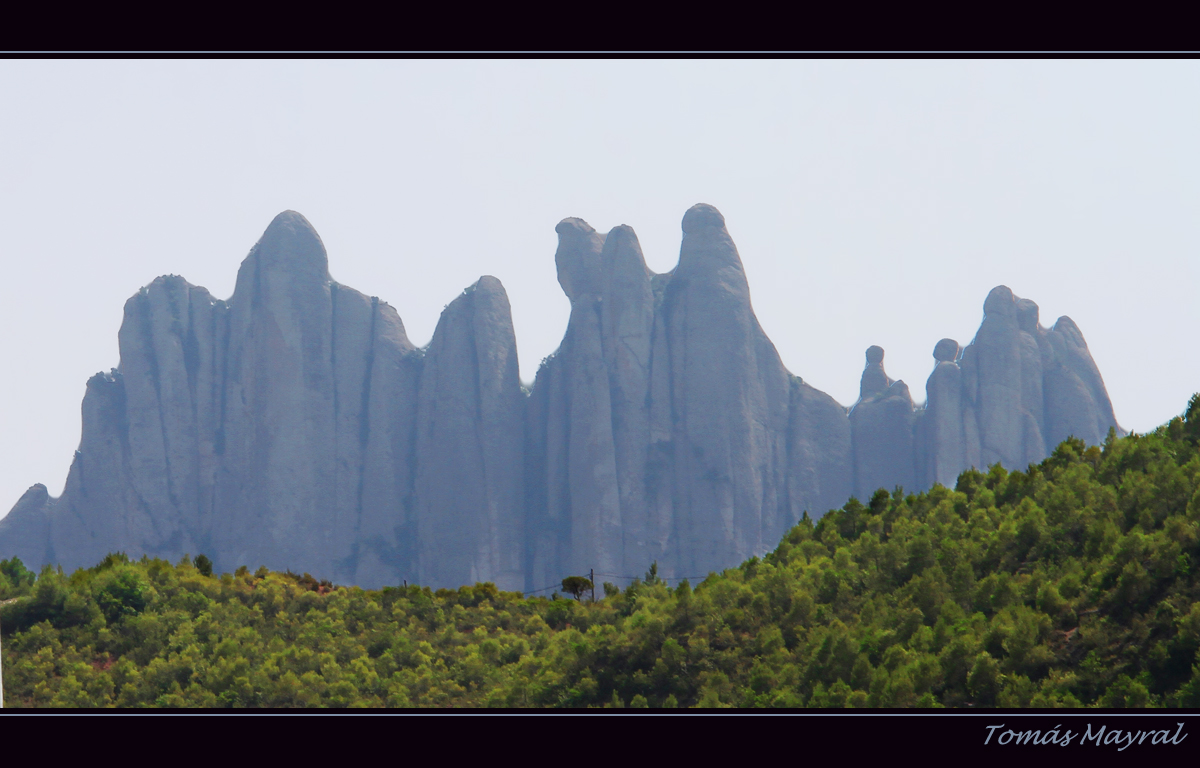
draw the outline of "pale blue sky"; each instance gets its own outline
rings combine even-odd
[[[1125,428],[1148,430],[1181,411],[1200,384],[1200,360],[1190,352],[1200,320],[1196,259],[1200,236],[1200,62],[904,61],[382,61],[1,61],[0,74],[0,318],[6,374],[0,383],[0,516],[35,481],[59,494],[80,432],[80,403],[88,376],[118,365],[117,336],[124,300],[159,274],[175,273],[228,298],[241,260],[275,214],[291,207],[311,219],[327,246],[334,279],[394,304],[416,344],[428,342],[442,307],[483,273],[501,278],[512,302],[523,380],[531,381],[539,361],[558,346],[569,310],[554,273],[555,223],[577,215],[602,231],[623,223],[635,227],[651,268],[665,272],[677,261],[682,213],[698,201],[722,210],[745,263],[757,315],[790,370],[849,406],[855,397],[866,346],[883,345],[886,369],[922,399],[934,344],[946,335],[967,343],[978,327],[987,290],[1000,283],[1039,303],[1045,326],[1067,313],[1080,325],[1107,384],[1118,419]]]

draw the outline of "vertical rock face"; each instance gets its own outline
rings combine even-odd
[[[963,400],[973,406],[973,414],[965,413],[967,432],[977,431],[980,450],[978,461],[970,455],[971,437],[968,433],[964,464],[980,467],[999,462],[1009,468],[1023,468],[1044,459],[1061,441],[1072,435],[1092,444],[1102,443],[1110,428],[1124,434],[1116,422],[1104,384],[1077,326],[1064,315],[1050,331],[1040,325],[1036,303],[1014,296],[1006,286],[994,288],[985,302],[985,317],[974,342],[963,351]]]
[[[935,367],[926,384],[927,400],[923,422],[926,437],[922,444],[925,449],[922,485],[929,487],[935,484],[954,487],[959,473],[970,464],[967,455],[962,371],[957,362],[960,349],[956,341],[948,338],[940,340],[934,349]]]
[[[487,580],[504,589],[541,589],[593,568],[601,579],[635,576],[656,560],[664,577],[700,576],[769,550],[804,513],[816,517],[855,494],[866,500],[878,488],[916,490],[954,482],[961,470],[999,461],[1014,469],[1039,460],[1070,434],[1096,444],[1117,424],[1100,375],[1076,325],[1064,316],[1049,331],[1039,325],[1037,305],[1000,286],[989,293],[979,334],[964,350],[951,338],[937,343],[924,407],[915,408],[905,383],[887,378],[881,347],[871,347],[852,411],[788,372],[755,317],[741,259],[718,210],[702,203],[685,213],[679,263],[669,274],[651,273],[631,227],[599,234],[579,218],[561,221],[555,263],[572,311],[562,344],[543,364],[528,395],[521,388],[508,298],[498,279],[484,276],[447,306],[427,349],[412,346],[396,309],[332,281],[322,241],[305,218],[290,210],[276,217],[240,267],[234,295],[225,302],[175,276],[158,278],[127,301],[119,335],[120,367],[89,379],[83,403],[83,434],[60,498],[35,484],[0,523],[0,558],[16,555],[31,565],[91,566],[112,550],[170,558],[203,552],[221,569],[263,565],[371,587],[410,581],[443,588]]]
[[[417,415],[416,520],[419,549],[418,572],[421,583],[445,585],[489,581],[504,589],[522,589],[524,582],[523,395],[520,388],[515,343],[507,297],[499,281],[486,275],[449,305],[440,320],[426,356],[419,389]]]
[[[201,506],[213,498],[214,407],[219,400],[213,366],[215,335],[225,307],[203,289],[190,286],[182,278],[171,276],[157,279],[127,302],[119,337],[121,369],[92,377],[83,402],[83,438],[54,515],[53,547],[58,558],[68,562],[90,562],[121,548],[152,554],[194,551],[203,532]]]
[[[302,563],[312,564],[314,573],[331,573],[349,553],[338,549],[339,537],[323,518],[344,520],[349,511],[339,507],[338,465],[354,447],[338,444],[342,405],[334,370],[334,294],[324,248],[318,236],[300,214],[284,213],[276,218],[242,265],[229,307],[229,332],[222,440],[223,459],[214,508],[212,546],[222,556],[214,562],[226,570],[240,563],[262,563],[275,568],[299,568]],[[361,334],[352,310],[341,314],[343,336]],[[344,407],[354,409],[360,403],[348,402]]]
[[[608,373],[616,374],[616,361],[605,357],[615,352],[613,342],[606,343],[605,300],[613,281],[604,277],[612,272],[613,248],[606,248],[605,238],[579,219],[566,219],[555,228],[561,240],[555,258],[560,283],[572,304],[565,341],[535,385],[547,387],[545,481],[548,486],[547,507],[544,513],[554,526],[554,548],[564,559],[550,564],[550,570],[581,571],[591,567],[606,573],[620,573],[623,565],[621,501],[617,464],[617,439],[614,434],[614,383]],[[649,281],[642,263],[642,280]],[[538,574],[543,578],[554,578],[548,574]]]
[[[636,236],[631,227],[619,226],[608,233],[601,253],[602,285],[600,320],[603,357],[609,382],[609,394],[618,499],[620,508],[621,543],[624,555],[620,563],[621,573],[636,573],[641,566],[665,555],[670,518],[655,512],[648,499],[646,469],[650,448],[651,415],[649,409],[655,300],[649,272]]]
[[[564,343],[539,372],[530,403],[530,429],[537,435],[530,453],[530,496],[533,513],[542,521],[531,548],[548,554],[535,556],[531,570],[532,581],[553,580],[552,574],[565,568],[575,573],[590,569],[621,575],[664,555],[667,542],[646,497],[650,426],[649,397],[655,301],[649,273],[633,230],[622,225],[603,237],[580,219],[565,219],[556,229],[561,239],[555,259],[561,285],[573,304]]]
[[[395,309],[382,302],[376,302],[374,317],[372,355],[367,381],[366,406],[364,463],[361,481],[361,503],[356,542],[357,569],[352,583],[363,585],[384,585],[418,580],[417,517],[415,497],[417,401],[424,358],[408,340],[403,324]]]
[[[1070,319],[1063,316],[1050,331],[1039,325],[1037,303],[1016,296],[1004,285],[990,291],[984,305],[985,317],[973,342],[962,350],[954,339],[941,339],[934,349],[935,368],[927,382],[927,400],[924,408],[914,409],[904,384],[887,379],[882,367],[882,349],[871,347],[860,387],[861,399],[851,412],[855,466],[855,493],[864,500],[880,487],[890,490],[898,484],[909,491],[924,490],[937,483],[952,487],[963,470],[974,467],[982,470],[997,462],[1011,469],[1022,469],[1045,458],[1063,440],[1073,435],[1095,445],[1103,441],[1110,427],[1124,434],[1117,424],[1103,382],[1078,329]]]
[[[850,412],[850,419],[854,459],[855,494],[864,501],[879,487],[890,491],[897,486],[907,489],[915,489],[914,456],[914,408],[907,386],[901,381],[893,381],[887,377],[882,365],[884,350],[876,345],[866,351],[867,364],[860,381],[860,399]]]
[[[850,492],[850,437],[845,408],[788,374],[754,316],[741,261],[718,210],[700,204],[685,214],[679,264],[670,274],[654,275],[647,268],[632,228],[621,226],[602,236],[577,218],[558,224],[560,240],[556,260],[560,283],[572,303],[571,319],[559,350],[540,369],[529,402],[529,474],[527,486],[532,516],[530,584],[553,583],[555,573],[595,571],[606,575],[635,576],[656,560],[665,575],[697,575],[764,551],[807,510],[815,515],[845,502]]]
[[[1033,419],[1031,409],[1038,405],[1025,399],[1029,380],[1039,375],[1038,371],[1028,371],[1025,367],[1030,361],[1026,344],[1027,334],[1018,324],[1016,300],[1008,288],[1001,286],[992,290],[985,302],[985,316],[973,345],[977,348],[979,421],[983,462],[987,465],[998,462],[1008,467],[1024,467],[1027,454],[1045,452],[1044,445],[1034,445],[1033,441],[1040,440],[1040,435],[1026,434]]]
[[[1110,427],[1116,427],[1119,435],[1124,433],[1117,427],[1112,407],[1100,374],[1089,352],[1081,332],[1069,317],[1062,316],[1049,331],[1040,330],[1039,337],[1043,349],[1049,351],[1049,359],[1044,368],[1045,426],[1049,446],[1053,446],[1072,435],[1093,444],[1102,443]]]
[[[665,289],[664,308],[670,353],[677,505],[675,511],[680,540],[679,566],[690,573],[701,573],[764,551],[776,532],[783,528],[786,503],[787,432],[790,380],[772,344],[764,335],[752,311],[742,263],[720,213],[709,205],[696,205],[688,211],[683,220],[683,240],[679,263]]]
[[[853,452],[851,426],[845,408],[828,395],[793,377],[789,413],[789,447],[788,492],[791,520],[799,520],[806,511],[813,518],[820,517],[825,511],[842,506],[853,493]]]
[[[310,571],[325,577],[375,584],[391,581],[412,563],[398,539],[410,517],[416,382],[421,363],[393,309],[330,280],[324,246],[308,222],[295,212],[278,215],[243,263],[233,297],[225,303],[176,276],[158,278],[128,301],[119,335],[120,369],[90,379],[83,404],[83,437],[61,498],[42,502],[49,530],[46,557],[69,566],[88,565],[112,551],[178,558],[180,554],[206,552],[221,569],[248,563]],[[20,538],[6,521],[0,539]]]
[[[51,498],[45,485],[39,483],[30,487],[20,498],[5,518],[0,519],[0,559],[16,557],[31,565],[57,562],[57,558],[53,548],[51,526],[56,500]]]
[[[1074,322],[1063,316],[1049,331],[1040,325],[1038,307],[1033,301],[1016,297],[1006,286],[997,286],[985,300],[985,318],[973,343],[959,352],[957,342],[944,338],[935,349],[936,368],[927,383],[928,398],[921,422],[925,437],[918,450],[918,462],[925,467],[922,488],[937,483],[952,486],[960,472],[972,466],[981,469],[998,462],[1011,469],[1022,469],[1045,458],[1061,442],[1072,435],[1094,445],[1103,442],[1110,428],[1125,434],[1117,424],[1102,379]]]

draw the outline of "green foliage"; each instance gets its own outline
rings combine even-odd
[[[28,594],[32,588],[36,578],[35,574],[27,569],[19,558],[14,557],[7,560],[0,560],[0,600],[5,600]]]
[[[124,617],[137,615],[143,611],[149,602],[150,587],[136,570],[122,569],[110,577],[104,585],[95,594],[96,602],[108,624],[115,624]]]
[[[49,567],[36,576],[15,559],[0,562],[0,607],[7,706],[287,707],[822,707],[1199,707],[1200,691],[1200,400],[1193,399],[1187,415],[1150,434],[1108,439],[1102,449],[1068,439],[1037,467],[963,472],[955,486],[912,495],[880,490],[865,505],[854,499],[814,523],[806,514],[772,552],[694,584],[661,578],[656,564],[622,591],[610,583],[596,602],[523,596],[483,584],[435,591],[414,586],[370,591],[336,586],[311,576],[242,568],[216,579],[203,555],[177,563],[115,555],[68,576]],[[561,589],[579,599],[592,585],[583,577],[569,577]]]
[[[593,589],[593,583],[588,579],[581,576],[570,576],[563,579],[561,585],[564,592],[575,597],[577,601],[582,599],[583,594]]]

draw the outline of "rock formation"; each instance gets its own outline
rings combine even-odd
[[[973,342],[962,350],[954,339],[941,339],[934,348],[935,368],[927,382],[927,400],[923,409],[905,408],[907,392],[891,394],[900,383],[891,383],[881,371],[882,351],[877,346],[868,351],[868,366],[863,375],[862,399],[851,413],[856,457],[856,493],[864,498],[875,488],[900,486],[920,490],[938,483],[952,487],[960,473],[970,467],[983,469],[995,463],[1021,470],[1046,458],[1060,442],[1073,435],[1090,444],[1102,444],[1110,428],[1122,436],[1101,378],[1079,330],[1070,317],[1060,317],[1051,330],[1040,326],[1036,302],[1014,296],[1007,286],[998,286],[989,293],[984,305],[985,317]],[[905,468],[903,455],[912,456],[913,483],[901,482]],[[912,425],[911,441],[900,423],[906,415]],[[893,400],[888,420],[880,414],[887,400]],[[865,405],[871,408],[866,417],[856,415]],[[887,398],[881,393],[886,381]]]
[[[850,411],[851,432],[854,458],[854,493],[861,499],[867,499],[878,488],[892,489],[897,486],[912,489],[916,487],[914,465],[914,431],[916,416],[908,387],[901,381],[893,381],[887,377],[882,364],[884,349],[873,345],[866,352],[867,364],[860,381],[860,398]]]
[[[1080,331],[1069,317],[1061,316],[1050,330],[1040,326],[1037,306],[1033,301],[1016,297],[1006,286],[999,286],[991,291],[985,302],[985,318],[973,343],[963,350],[959,362],[961,381],[959,407],[963,421],[963,454],[953,456],[944,450],[944,474],[937,479],[944,484],[956,462],[962,470],[969,466],[984,467],[998,462],[1011,469],[1022,469],[1047,457],[1059,443],[1071,435],[1093,445],[1102,443],[1111,428],[1119,435],[1125,434],[1116,421],[1107,392]],[[946,394],[943,410],[949,426],[954,400],[948,382],[938,385]],[[944,369],[940,362],[934,376]]]
[[[203,552],[221,569],[263,565],[371,587],[408,581],[440,587],[489,580],[503,589],[539,589],[589,569],[614,580],[640,573],[654,560],[665,577],[700,576],[769,550],[805,512],[815,518],[855,494],[865,500],[878,488],[917,490],[954,482],[961,470],[998,462],[1015,469],[1040,460],[1069,434],[1097,444],[1116,424],[1104,385],[1078,328],[1064,316],[1049,331],[1038,324],[1037,305],[998,286],[987,298],[983,323],[972,345],[938,341],[925,406],[915,407],[906,384],[886,377],[881,347],[869,348],[858,401],[849,410],[787,371],[754,315],[740,257],[716,208],[697,204],[685,214],[679,263],[670,273],[651,273],[632,229],[624,225],[602,235],[577,218],[561,221],[555,263],[572,311],[561,346],[541,367],[529,392],[521,390],[508,299],[499,280],[485,275],[448,305],[427,348],[413,347],[394,308],[331,280],[322,241],[302,215],[286,211],[274,220],[242,264],[233,296],[225,302],[175,276],[158,278],[128,301],[120,333],[120,366],[90,379],[83,403],[83,434],[62,495],[53,499],[39,483],[0,522],[0,558],[16,555],[30,565],[90,566],[112,550],[170,558]]]
[[[449,307],[427,356],[412,346],[393,307],[330,280],[321,239],[301,215],[287,211],[276,218],[242,264],[233,297],[224,303],[175,276],[157,279],[127,302],[120,334],[121,368],[89,380],[83,407],[83,437],[61,498],[52,499],[36,485],[0,524],[0,550],[32,564],[59,562],[70,568],[96,562],[111,550],[171,558],[203,552],[228,571],[242,564],[263,564],[371,586],[428,576],[439,583],[491,580],[508,589],[523,588],[520,462],[522,404],[507,300],[497,280],[485,277]],[[441,524],[457,531],[452,556],[431,558],[417,546],[421,528]],[[433,520],[423,514],[448,486],[456,502]],[[416,498],[417,488],[427,493],[424,506]]]
[[[507,296],[498,279],[486,275],[452,302],[443,313],[427,352],[417,400],[416,472],[415,483],[418,580],[424,584],[451,585],[489,581],[504,589],[522,589],[524,582],[524,517],[523,458],[524,398],[519,383],[516,347]]]
[[[967,467],[981,464],[978,460],[968,458],[965,418],[974,419],[974,414],[964,415],[962,372],[957,362],[960,350],[957,340],[946,338],[938,342],[934,349],[935,367],[926,384],[927,400],[921,425],[922,429],[920,444],[925,461],[917,468],[921,473],[922,485],[928,487],[939,483],[948,487],[953,487],[960,472]]]
[[[754,316],[741,261],[718,210],[699,204],[686,212],[679,264],[670,274],[654,275],[647,269],[633,230],[622,225],[603,237],[579,219],[566,219],[557,226],[559,281],[573,305],[564,343],[538,373],[530,400],[529,479],[527,483],[533,532],[533,582],[553,581],[553,574],[594,569],[604,574],[634,575],[655,559],[665,575],[700,575],[765,551],[808,509],[815,515],[843,503],[849,494],[849,430],[844,407],[790,376]]]

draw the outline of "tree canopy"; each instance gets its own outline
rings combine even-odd
[[[592,589],[594,584],[587,578],[580,576],[570,576],[563,579],[561,585],[564,592],[573,596],[577,600],[581,600],[584,593]]]

